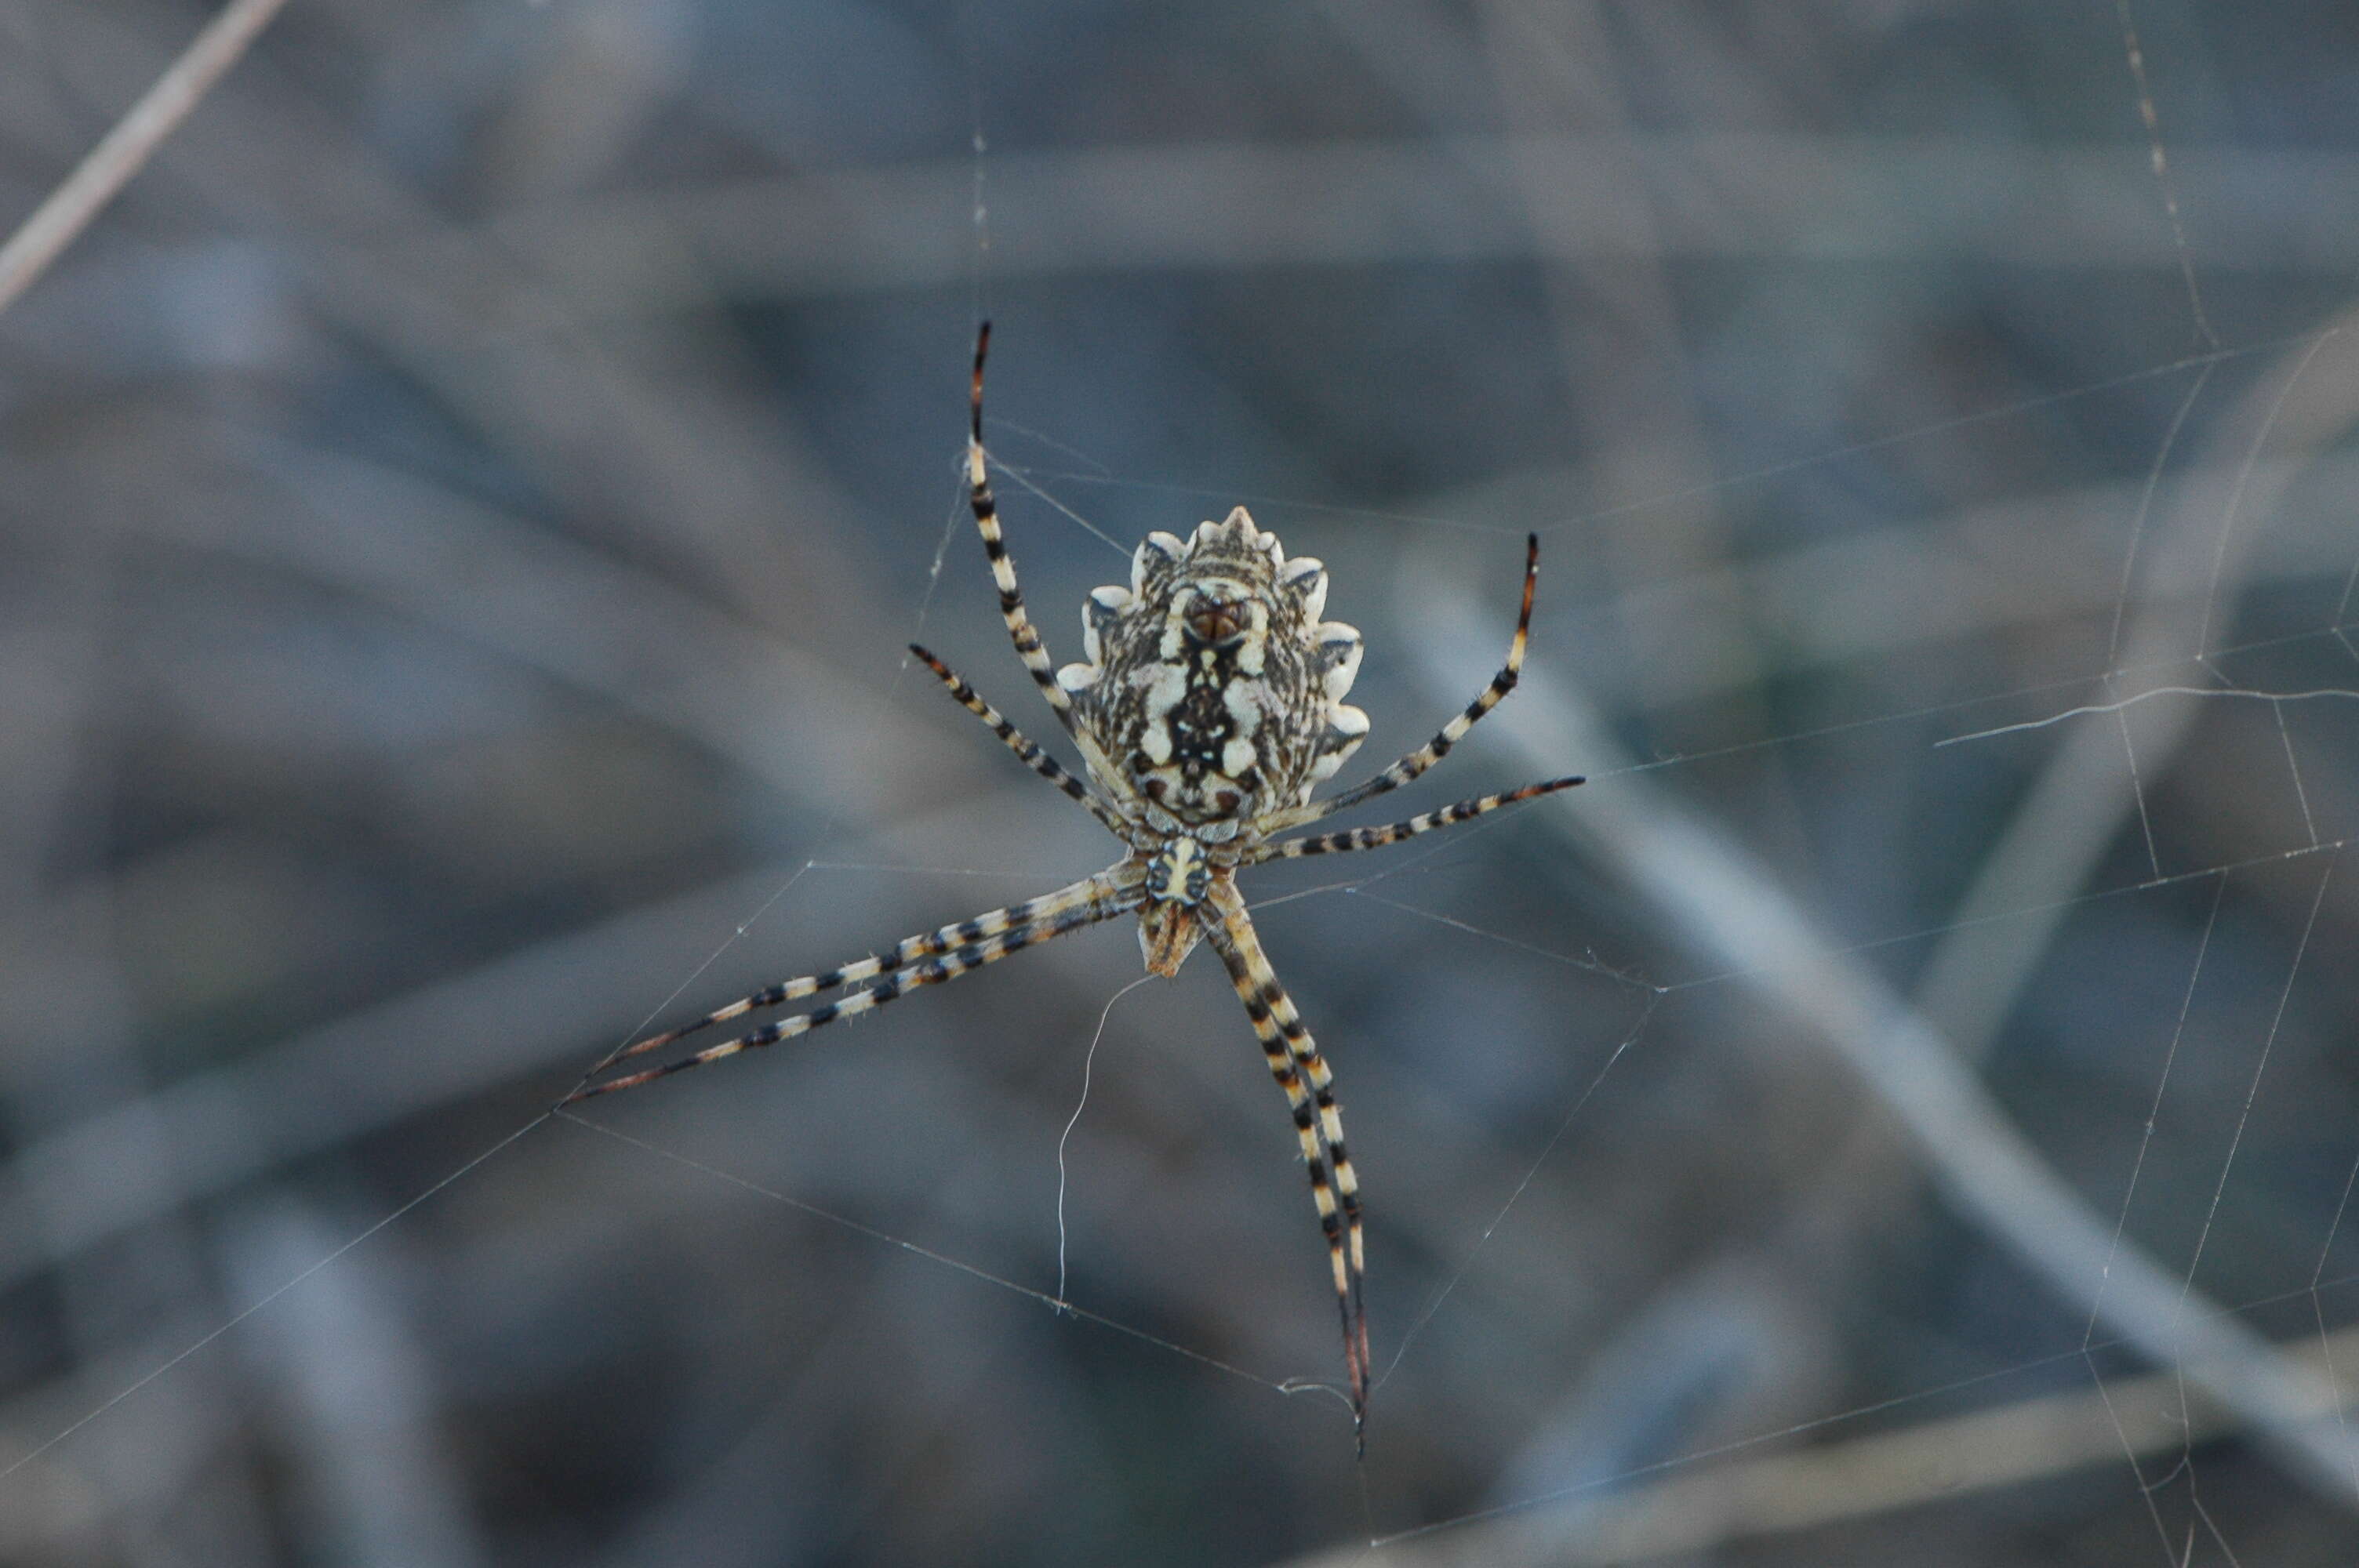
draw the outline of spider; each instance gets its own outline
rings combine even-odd
[[[1369,1376],[1362,1206],[1327,1064],[1266,956],[1234,879],[1242,868],[1276,860],[1376,849],[1584,782],[1566,776],[1469,799],[1386,826],[1288,838],[1281,836],[1418,779],[1517,685],[1537,580],[1538,538],[1529,535],[1518,621],[1505,663],[1485,689],[1425,744],[1364,783],[1316,802],[1310,796],[1364,741],[1370,720],[1345,700],[1364,652],[1356,629],[1321,619],[1329,585],[1320,560],[1288,557],[1241,505],[1185,540],[1156,531],[1134,553],[1130,583],[1093,589],[1083,611],[1084,662],[1056,669],[1027,612],[988,480],[981,410],[990,324],[980,327],[973,359],[965,472],[971,504],[1015,650],[1086,764],[1086,783],[1024,735],[932,653],[913,643],[909,651],[1025,764],[1084,807],[1125,847],[1114,865],[1057,891],[902,940],[888,953],[778,984],[619,1050],[591,1075],[749,1012],[846,987],[839,999],[661,1065],[580,1087],[564,1103],[630,1088],[870,1011],[915,988],[945,982],[1027,947],[1136,910],[1146,968],[1171,978],[1201,939],[1222,960],[1289,1106],[1327,1247],[1342,1318],[1350,1404],[1364,1444]]]

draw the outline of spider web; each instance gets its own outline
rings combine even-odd
[[[690,7],[449,8],[396,34],[366,5],[292,14],[120,214],[0,326],[61,394],[13,407],[17,999],[11,1007],[7,1555],[255,1561],[765,1560],[1912,1561],[2330,1562],[2359,1502],[2347,1422],[2303,1399],[2352,1373],[2349,765],[2359,707],[2349,462],[2348,164],[2331,140],[2349,27],[2324,13],[2224,28],[2186,10],[1810,16],[1338,6],[1195,26],[810,9],[787,61],[770,17]],[[1108,858],[1094,825],[1022,774],[899,658],[919,634],[1040,739],[948,476],[964,334],[984,309],[1001,321],[991,434],[1026,589],[1053,645],[1136,538],[1239,503],[1335,575],[1332,611],[1368,633],[1369,768],[1420,740],[1496,665],[1527,528],[1545,545],[1528,677],[1407,809],[1577,767],[1573,795],[1351,862],[1271,868],[1253,888],[1270,951],[1332,1060],[1368,1192],[1380,1384],[1365,1466],[1353,1465],[1322,1264],[1279,1102],[1217,975],[1136,989],[1126,936],[1077,936],[810,1041],[550,1125],[535,1112],[631,1021],[697,1007],[1064,881]],[[49,168],[161,60],[183,17],[26,21],[9,135]],[[2263,91],[2310,124],[2255,130]],[[348,103],[327,59],[378,73]]]

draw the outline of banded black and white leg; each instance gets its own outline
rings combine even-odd
[[[1264,1050],[1273,1076],[1288,1099],[1329,1253],[1342,1322],[1349,1395],[1356,1424],[1364,1433],[1371,1366],[1364,1292],[1364,1249],[1358,1183],[1345,1143],[1332,1072],[1266,956],[1234,882],[1225,878],[1214,881],[1209,898],[1217,918],[1204,923],[1205,937],[1221,958]]]
[[[1086,730],[1077,720],[1071,697],[1056,681],[1053,662],[1038,630],[1029,620],[1013,561],[1005,539],[988,478],[986,455],[983,441],[983,395],[984,369],[990,337],[990,325],[986,320],[978,330],[971,384],[971,416],[966,463],[970,503],[998,594],[1002,616],[1016,653],[1063,729],[1079,747],[1093,775],[1105,780],[1121,776]]]
[[[1470,820],[1496,809],[1583,784],[1582,776],[1571,776],[1524,786],[1516,790],[1471,798],[1403,821],[1387,825],[1262,843],[1245,856],[1243,864],[1256,864],[1276,860],[1379,848]]]
[[[1448,754],[1473,726],[1495,708],[1516,687],[1528,643],[1529,623],[1535,600],[1538,551],[1538,534],[1527,535],[1527,557],[1518,619],[1505,663],[1486,687],[1423,746],[1404,756],[1378,774],[1333,796],[1268,815],[1261,825],[1266,832],[1280,832],[1304,826],[1410,783]]]
[[[945,684],[953,698],[985,723],[1021,762],[1085,807],[1106,829],[1127,841],[1127,825],[1084,782],[1066,770],[1051,754],[1027,738],[976,692],[973,687],[922,645],[910,643],[909,651],[923,663]]]
[[[1047,894],[904,939],[889,952],[821,973],[778,983],[680,1026],[636,1042],[607,1058],[592,1075],[749,1012],[872,979],[876,980],[835,1000],[662,1065],[578,1087],[563,1103],[569,1105],[799,1036],[828,1023],[872,1011],[912,989],[948,981],[1023,949],[1135,910],[1143,897],[1138,872],[1124,865]]]

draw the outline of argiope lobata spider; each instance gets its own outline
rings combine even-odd
[[[1114,866],[1058,891],[900,941],[890,953],[781,983],[616,1052],[596,1072],[751,1011],[849,986],[842,998],[668,1063],[580,1087],[565,1103],[628,1088],[872,1011],[915,988],[942,982],[1059,935],[1136,910],[1146,968],[1170,978],[1201,938],[1221,957],[1290,1107],[1332,1261],[1355,1423],[1364,1428],[1370,1367],[1363,1291],[1362,1207],[1327,1065],[1265,955],[1234,879],[1240,868],[1275,860],[1378,848],[1584,782],[1569,776],[1466,800],[1387,826],[1290,838],[1277,837],[1409,783],[1436,762],[1517,684],[1537,581],[1538,537],[1529,536],[1520,612],[1506,662],[1486,688],[1424,745],[1363,784],[1318,802],[1309,796],[1365,739],[1368,717],[1344,701],[1362,658],[1362,636],[1352,626],[1321,620],[1329,586],[1321,562],[1287,556],[1240,506],[1223,523],[1203,522],[1190,540],[1155,532],[1135,551],[1130,585],[1095,589],[1084,608],[1085,662],[1056,669],[1027,612],[989,487],[981,426],[986,322],[973,356],[966,471],[973,513],[1016,650],[1086,764],[1086,784],[1028,739],[923,646],[910,649],[1027,766],[1077,801],[1127,848]]]

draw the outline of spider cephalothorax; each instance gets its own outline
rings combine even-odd
[[[1091,812],[1128,850],[1114,866],[1054,892],[903,939],[887,954],[784,982],[610,1054],[566,1102],[627,1088],[871,1011],[912,989],[948,980],[1039,942],[1135,910],[1147,968],[1171,977],[1201,940],[1219,955],[1288,1102],[1327,1244],[1343,1319],[1349,1398],[1363,1432],[1369,1378],[1361,1208],[1328,1066],[1261,947],[1235,879],[1240,868],[1272,860],[1378,848],[1582,782],[1569,776],[1467,800],[1383,827],[1288,838],[1277,837],[1415,780],[1516,686],[1527,644],[1537,573],[1538,536],[1529,537],[1519,618],[1505,665],[1484,690],[1426,744],[1363,784],[1315,803],[1310,797],[1366,737],[1367,716],[1345,702],[1363,653],[1357,631],[1322,619],[1328,580],[1317,559],[1292,557],[1239,506],[1223,522],[1203,522],[1188,541],[1155,532],[1134,553],[1130,583],[1094,589],[1084,611],[1085,661],[1056,670],[1029,619],[999,524],[981,437],[986,323],[975,346],[966,467],[971,503],[1013,643],[1041,694],[1082,755],[1090,782],[1073,776],[922,646],[911,650],[1024,762]],[[751,1011],[842,988],[838,1000],[651,1068],[590,1082],[617,1062]]]
[[[1140,877],[1139,942],[1145,964],[1150,971],[1166,978],[1173,977],[1201,936],[1201,919],[1217,881],[1223,883],[1234,877],[1234,866],[1218,863],[1201,838],[1179,832],[1148,848],[1135,850],[1132,862]]]

